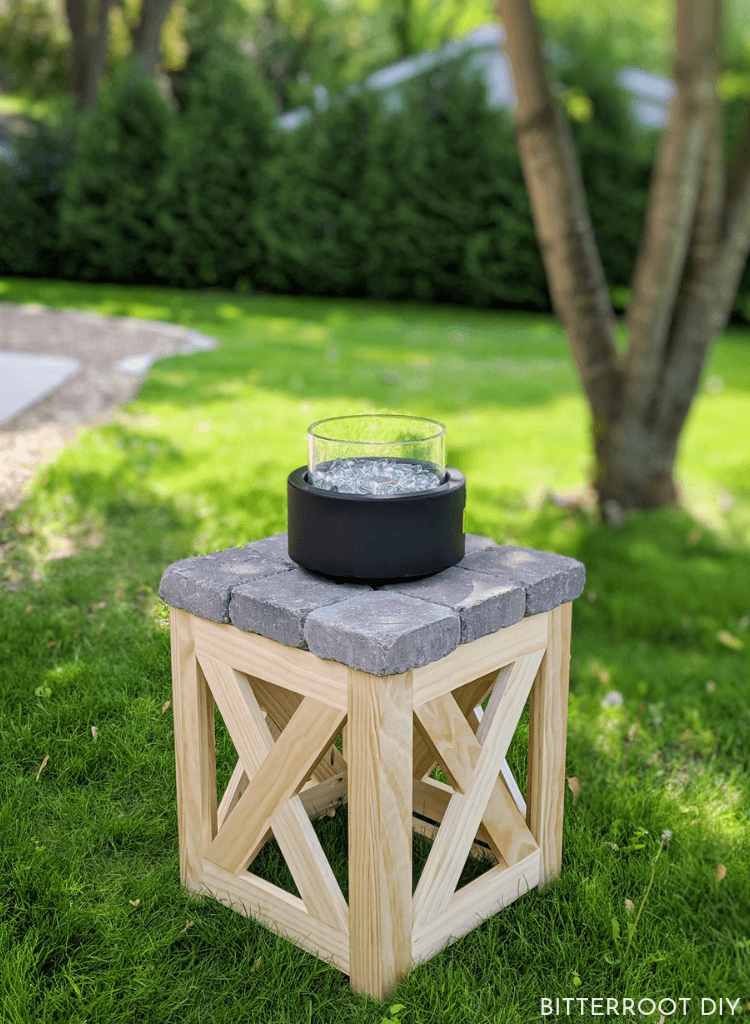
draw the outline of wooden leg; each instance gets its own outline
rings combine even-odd
[[[217,800],[213,698],[196,658],[191,614],[183,610],[171,608],[170,615],[178,820],[181,883],[192,891],[201,892],[204,854],[217,834]]]
[[[348,715],[349,795],[348,799],[350,948],[350,980],[353,988],[381,1001],[387,998],[412,965],[412,755],[413,703],[412,672],[400,676],[380,677],[351,669],[349,684]]]
[[[558,876],[561,867],[569,672],[572,602],[556,608],[549,613],[548,639],[546,651],[530,694],[529,743],[527,797],[527,824],[540,848],[541,857],[540,888]]]

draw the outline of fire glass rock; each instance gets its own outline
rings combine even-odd
[[[440,478],[431,464],[388,458],[349,458],[335,459],[329,464],[322,464],[312,476],[311,481],[314,486],[330,491],[354,494],[388,495],[410,493],[427,490],[440,485]]]

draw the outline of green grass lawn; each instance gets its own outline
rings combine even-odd
[[[702,1020],[700,998],[732,1000],[737,1018],[750,1019],[750,334],[731,329],[715,347],[686,431],[678,469],[687,508],[633,516],[619,532],[601,528],[588,512],[559,509],[546,495],[582,485],[590,458],[587,412],[562,332],[552,317],[428,307],[10,280],[0,281],[0,298],[180,322],[217,337],[219,349],[156,363],[138,397],[111,422],[88,433],[38,477],[25,503],[0,524],[0,765],[0,1019],[3,1023],[340,1022],[434,1024],[539,1021],[542,998],[689,999],[687,1020]],[[580,797],[567,794],[562,876],[543,893],[530,893],[408,976],[385,1007],[352,993],[340,972],[210,900],[194,903],[179,887],[168,622],[157,588],[163,568],[180,557],[243,544],[286,528],[286,475],[306,460],[306,426],[317,418],[379,408],[432,416],[448,424],[448,460],[467,476],[467,531],[571,555],[587,564],[587,588],[574,607],[567,773],[580,781]],[[316,826],[338,874],[344,870],[346,811]],[[290,881],[271,844],[264,852],[266,876],[282,885]],[[524,719],[508,758],[524,785]],[[222,783],[231,770],[229,742],[219,722],[217,753]],[[629,930],[652,880],[630,947]],[[624,1019],[659,1021],[645,1009]]]

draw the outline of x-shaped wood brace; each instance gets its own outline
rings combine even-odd
[[[448,908],[473,841],[482,822],[494,849],[511,868],[539,849],[499,773],[544,652],[536,651],[519,659],[499,673],[487,707],[475,735],[453,694],[447,693],[415,708],[416,726],[427,747],[442,765],[453,786],[454,790],[413,897],[414,929],[421,928]]]
[[[272,830],[308,912],[334,927],[348,929],[348,907],[298,793],[333,742],[346,716],[345,712],[308,697],[303,697],[276,741],[246,675],[204,654],[199,660],[209,686],[233,741],[248,780],[247,786],[208,849],[206,858],[226,870],[239,874],[245,871]]]

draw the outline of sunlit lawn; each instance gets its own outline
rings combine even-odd
[[[448,460],[468,477],[467,530],[498,539],[573,555],[587,564],[587,591],[575,604],[567,774],[580,780],[580,799],[567,796],[563,877],[543,894],[531,893],[407,977],[391,1001],[404,1023],[539,1020],[541,997],[728,998],[750,1001],[750,659],[750,332],[730,331],[715,348],[685,435],[679,471],[689,509],[633,517],[620,532],[599,528],[590,512],[561,509],[546,497],[584,484],[589,460],[587,413],[563,336],[553,317],[460,309],[6,280],[0,298],[180,322],[218,338],[217,350],[155,363],[139,396],[111,423],[88,433],[40,476],[25,504],[3,522],[0,721],[0,1021],[20,1022],[380,1021],[384,1009],[351,991],[340,973],[211,901],[194,904],[179,889],[171,714],[168,615],[156,594],[162,570],[179,557],[242,544],[286,528],[286,475],[306,460],[305,427],[323,416],[380,408],[433,416],[448,424]],[[335,860],[345,848],[344,811],[318,827]],[[627,953],[628,930],[646,891],[664,828],[674,836],[656,863],[653,886]],[[509,757],[522,783],[525,777],[522,728]],[[219,734],[220,775],[227,780],[229,749]],[[283,865],[268,863],[269,877],[284,883]]]

